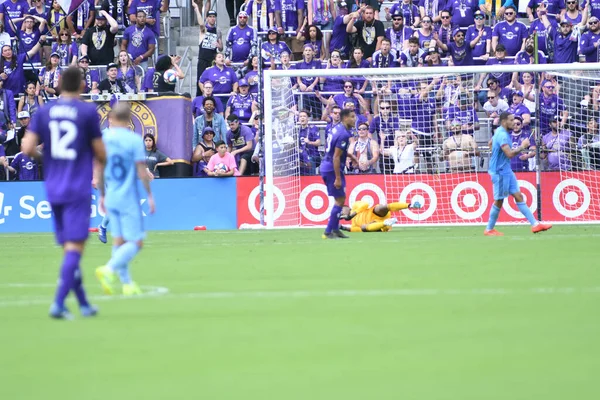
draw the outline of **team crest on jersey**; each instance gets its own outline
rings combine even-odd
[[[34,167],[33,163],[30,161],[28,161],[28,162],[24,164],[24,168],[28,170],[32,170]]]
[[[132,35],[131,38],[131,42],[134,47],[139,47],[142,45],[143,39],[143,33],[140,32],[136,30]]]
[[[237,39],[236,43],[241,46],[242,45],[244,45],[245,41],[245,39],[241,37]]]
[[[132,102],[131,105],[132,116],[129,128],[143,137],[146,134],[152,134],[158,142],[158,136],[157,121],[155,116],[151,109],[141,102]],[[111,108],[108,102],[106,102],[97,107],[97,111],[99,116],[102,128],[106,128],[108,124],[108,114]]]
[[[100,32],[96,32],[92,33],[92,40],[96,49],[99,50],[104,46],[106,39],[106,32],[104,31],[98,31]]]
[[[218,81],[221,84],[227,84],[228,80],[225,76],[221,76]]]
[[[507,32],[505,35],[507,39],[511,40],[516,37],[514,33],[512,32]]]

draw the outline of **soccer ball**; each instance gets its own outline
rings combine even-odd
[[[176,82],[177,78],[177,73],[176,71],[172,69],[169,69],[165,71],[163,75],[164,81],[169,84],[173,84]]]
[[[221,171],[222,172],[228,172],[229,169],[227,165],[223,163],[219,163],[215,165],[213,172]]]

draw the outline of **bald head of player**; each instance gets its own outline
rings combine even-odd
[[[85,88],[85,82],[83,78],[83,73],[79,67],[72,66],[61,72],[60,81],[61,97],[76,97],[78,98]]]
[[[131,116],[131,108],[129,104],[124,102],[119,102],[112,108],[108,115],[109,121],[109,125],[112,127],[122,127],[127,128],[130,126]]]

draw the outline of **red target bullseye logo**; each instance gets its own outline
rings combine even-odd
[[[386,199],[385,192],[378,186],[374,184],[370,183],[361,183],[354,188],[351,192],[349,198],[349,204],[350,206],[356,202],[354,201],[362,201],[367,202],[371,206],[379,204],[386,204]]]
[[[326,186],[323,184],[318,184],[314,183],[307,186],[301,191],[299,199],[299,204],[302,215],[309,220],[313,222],[322,222],[328,219],[334,204],[333,199],[328,196]]]
[[[527,181],[522,180],[518,180],[518,183],[525,202],[532,213],[536,214],[535,213],[537,209],[537,191],[535,186],[531,183]],[[525,218],[519,210],[512,196],[509,196],[504,202],[502,207],[507,214],[516,219],[523,219]]]
[[[586,184],[577,179],[571,178],[560,182],[554,190],[552,199],[555,208],[560,214],[568,218],[576,218],[582,216],[588,209],[590,205],[591,199],[590,191]]]
[[[451,206],[454,212],[461,218],[466,220],[479,219],[486,211],[488,204],[488,198],[487,193],[483,187],[479,183],[470,181],[472,182],[463,182],[457,185],[452,192],[451,197]]]
[[[414,221],[421,221],[429,218],[436,212],[438,200],[437,196],[433,188],[425,183],[419,182],[414,182],[404,187],[399,197],[399,202],[410,203],[420,202],[422,208],[418,210],[403,209],[402,212],[406,217]]]
[[[260,186],[256,186],[249,195],[248,200],[248,208],[252,216],[258,221],[260,220],[260,213],[259,208],[260,200],[259,196],[260,190]],[[274,212],[274,216],[273,221],[277,220],[283,213],[285,209],[286,204],[285,197],[280,189],[273,185],[274,189],[274,194],[275,194],[273,202]]]

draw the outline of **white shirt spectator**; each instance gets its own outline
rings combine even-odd
[[[507,102],[501,99],[498,99],[497,103],[494,107],[489,99],[483,106],[484,111],[487,113],[488,117],[495,113],[499,116],[501,113],[506,111],[510,108]]]

